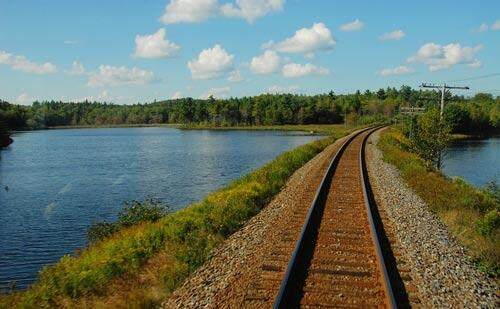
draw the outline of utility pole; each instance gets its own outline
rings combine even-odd
[[[470,88],[467,86],[450,86],[445,84],[439,85],[430,84],[422,83],[420,87],[425,88],[427,88],[440,89],[441,93],[440,108],[440,112],[441,118],[443,115],[445,100],[445,91],[448,89],[460,89],[467,90]]]

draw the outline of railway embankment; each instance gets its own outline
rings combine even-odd
[[[371,136],[367,145],[368,168],[370,176],[370,180],[380,211],[384,213],[383,217],[384,225],[389,227],[400,258],[405,263],[400,263],[400,267],[408,270],[406,277],[411,278],[412,284],[417,290],[423,305],[431,307],[494,307],[498,299],[497,294],[498,286],[494,279],[490,278],[478,269],[472,262],[469,251],[450,233],[448,228],[421,197],[415,193],[401,176],[401,172],[394,166],[384,161],[382,152],[376,146],[380,138],[381,132],[377,131]]]
[[[381,133],[377,131],[369,140],[367,146],[367,157],[369,177],[385,233],[401,284],[394,289],[404,290],[409,305],[432,307],[495,307],[498,300],[497,292],[498,288],[497,282],[479,270],[471,260],[468,250],[458,242],[440,219],[429,207],[405,182],[396,168],[382,159],[382,154],[376,145]],[[306,217],[305,208],[309,207],[330,160],[345,140],[341,139],[326,149],[293,174],[284,188],[273,201],[215,251],[211,259],[197,271],[163,303],[164,308],[185,307],[226,308],[237,307],[271,307],[278,292],[276,288],[263,287],[263,283],[279,287],[290,255],[301,230],[295,223]],[[337,297],[346,297],[342,292]]]

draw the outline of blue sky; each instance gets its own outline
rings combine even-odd
[[[268,92],[293,92],[311,94],[333,91],[341,93],[405,84],[416,87],[422,82],[442,82],[470,79],[459,83],[471,86],[470,94],[486,90],[500,95],[500,1],[402,1],[236,0],[162,0],[124,1],[0,0],[0,97],[11,102],[29,105],[33,100],[54,99],[68,101],[90,99],[126,104],[175,97],[204,97],[211,93],[218,97],[253,95]]]

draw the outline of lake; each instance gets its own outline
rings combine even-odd
[[[14,280],[17,288],[25,288],[32,283],[41,267],[56,261],[65,254],[71,254],[86,244],[86,233],[88,226],[97,221],[115,219],[124,201],[156,198],[177,209],[199,200],[210,192],[222,187],[237,178],[264,164],[285,151],[319,138],[297,132],[256,131],[182,130],[171,128],[117,128],[50,130],[18,133],[13,136],[14,142],[8,149],[1,151],[0,170],[0,288],[6,290]]]
[[[443,172],[450,177],[458,176],[464,179],[468,182],[478,187],[483,187],[489,182],[494,181],[500,186],[500,137],[493,137],[486,139],[462,140],[453,142],[446,152],[444,158],[444,162]]]

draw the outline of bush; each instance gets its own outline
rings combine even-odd
[[[113,223],[103,222],[97,222],[90,226],[87,232],[87,238],[90,243],[95,243],[109,237],[121,229],[138,224],[142,222],[155,222],[168,214],[169,207],[157,200],[153,199],[148,199],[143,202],[136,201],[124,202],[124,208],[120,212],[117,221]]]
[[[131,226],[137,224],[141,222],[155,222],[166,215],[169,211],[169,207],[157,200],[153,199],[148,199],[142,203],[137,201],[127,202],[124,203],[124,207],[120,213],[119,217],[117,222],[120,227],[126,227]]]
[[[486,236],[492,236],[494,231],[498,230],[500,227],[500,212],[495,209],[494,209],[489,212],[481,219],[480,219],[476,222],[477,228],[480,234]]]
[[[95,243],[104,239],[110,236],[118,230],[118,226],[114,223],[109,223],[105,221],[103,222],[99,222],[95,223],[88,228],[87,234],[87,238],[90,244],[91,243]]]

